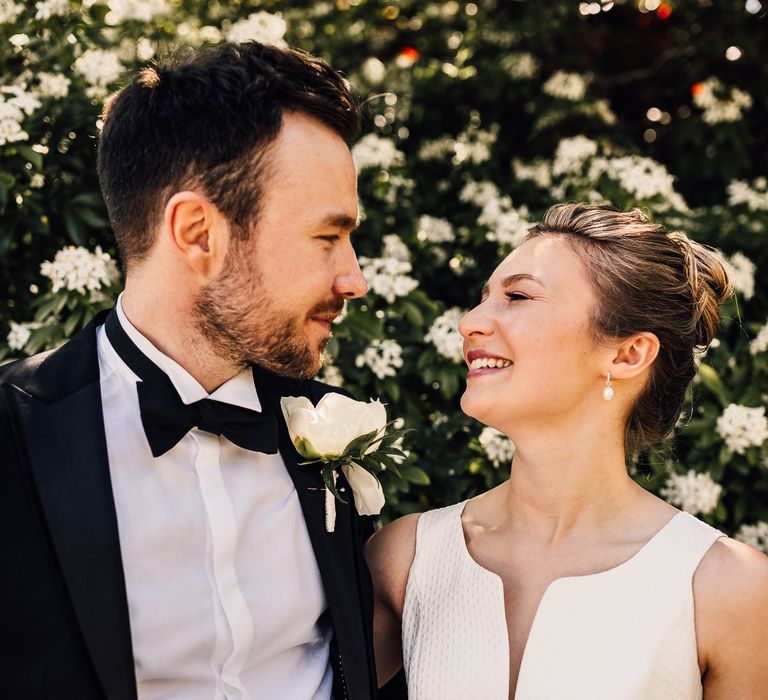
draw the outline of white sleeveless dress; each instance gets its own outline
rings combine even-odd
[[[613,569],[589,575],[558,578],[548,586],[539,604],[523,655],[514,700],[701,700],[702,693],[694,624],[693,575],[704,554],[722,533],[683,511],[675,515],[638,553]],[[509,696],[509,648],[502,580],[473,560],[466,546],[461,521],[465,502],[421,514],[417,527],[416,550],[408,578],[402,620],[403,655],[410,700],[507,700]]]

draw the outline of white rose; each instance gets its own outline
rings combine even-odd
[[[361,515],[379,515],[385,502],[385,498],[382,487],[377,478],[365,469],[353,464],[343,465],[342,469],[352,489],[357,512]]]
[[[351,441],[360,436],[375,431],[381,431],[386,426],[386,409],[380,401],[360,402],[333,391],[325,395],[315,407],[307,397],[282,397],[281,406],[292,442],[299,453],[310,459],[321,457],[332,459],[339,458]]]

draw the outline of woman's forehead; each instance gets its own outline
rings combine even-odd
[[[532,276],[547,286],[554,285],[559,281],[569,285],[581,281],[587,282],[584,267],[579,257],[567,241],[557,236],[542,235],[526,241],[508,255],[498,266],[489,280],[490,286],[499,285],[508,277],[521,275]]]

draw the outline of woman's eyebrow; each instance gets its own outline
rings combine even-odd
[[[521,280],[530,280],[542,286],[545,286],[539,279],[532,275],[527,273],[517,273],[506,276],[501,283],[502,288],[508,287]],[[485,296],[489,291],[489,282],[486,282],[482,289],[481,296]]]

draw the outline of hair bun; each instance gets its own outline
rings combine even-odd
[[[718,332],[720,324],[719,307],[727,302],[733,295],[734,289],[729,279],[726,262],[721,254],[717,251],[691,240],[683,232],[673,232],[668,235],[678,243],[686,259],[685,269],[692,298],[696,308],[692,320],[691,330],[695,339],[695,344],[701,347],[708,346]]]

